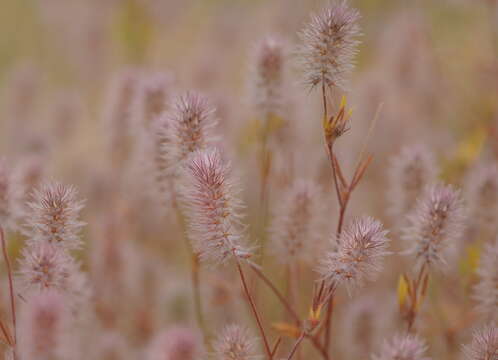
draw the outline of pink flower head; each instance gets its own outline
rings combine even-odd
[[[23,249],[22,256],[20,262],[19,279],[24,290],[28,292],[32,290],[41,291],[50,289],[55,290],[63,290],[67,288],[69,279],[73,268],[73,260],[63,249],[45,243],[30,245]]]
[[[454,246],[463,229],[465,217],[464,209],[459,191],[455,189],[450,185],[437,184],[427,187],[424,193],[417,203],[413,213],[409,217],[410,225],[403,229],[404,233],[403,238],[408,242],[409,247],[406,253],[414,255],[419,266],[425,265],[430,267],[446,265],[446,255]]]
[[[309,86],[314,87],[322,83],[326,86],[344,88],[346,75],[350,72],[353,66],[353,59],[357,51],[358,40],[356,39],[360,31],[358,23],[360,16],[357,10],[350,8],[345,0],[341,0],[333,4],[318,14],[313,16],[310,22],[300,34],[302,43],[299,53],[306,82]]]
[[[175,327],[158,334],[149,347],[147,360],[197,360],[202,355],[203,349],[201,340],[198,334],[194,331],[192,329],[180,327]]]
[[[390,253],[387,251],[389,240],[386,236],[388,232],[384,230],[382,224],[378,221],[370,217],[354,218],[351,223],[345,229],[340,238],[337,249],[329,252],[321,262],[318,270],[324,280],[328,281],[333,287],[344,284],[350,293],[356,286],[360,285],[366,280],[374,280],[382,270],[384,257]]]
[[[275,255],[285,263],[291,262],[296,260],[305,261],[311,261],[319,247],[321,231],[320,232],[322,213],[320,192],[316,184],[310,181],[297,180],[288,191],[276,210],[274,220],[271,227],[271,239],[273,243],[274,251]]]
[[[492,319],[498,322],[498,238],[492,243],[485,244],[481,255],[479,265],[477,269],[478,282],[474,287],[474,297],[477,302],[477,310],[488,319]]]
[[[81,242],[79,232],[84,223],[79,220],[79,213],[83,206],[83,202],[77,199],[77,190],[72,186],[67,186],[57,182],[44,184],[40,189],[34,191],[30,203],[28,204],[30,212],[27,217],[26,224],[26,235],[30,237],[30,242],[44,242],[67,249],[71,249],[80,248]]]
[[[262,118],[262,120],[266,120],[272,116],[282,116],[283,98],[284,95],[285,49],[283,42],[278,38],[273,36],[268,36],[259,43],[254,52],[251,71],[250,84],[250,92],[252,104]]]
[[[221,333],[213,344],[213,349],[217,360],[250,360],[255,358],[254,350],[255,346],[255,342],[253,338],[249,336],[249,331],[245,328],[233,324],[225,327]]]
[[[373,360],[431,360],[425,354],[427,350],[427,345],[422,339],[415,335],[411,335],[397,335],[390,341],[385,341],[379,354],[372,357]]]
[[[52,360],[62,358],[63,349],[65,344],[64,334],[69,328],[70,314],[66,305],[64,297],[60,293],[52,291],[44,291],[30,297],[21,309],[20,324],[20,336],[18,349],[23,360]]]
[[[169,168],[174,169],[190,155],[196,151],[205,149],[212,145],[214,140],[211,134],[213,129],[216,125],[216,121],[213,116],[214,110],[210,105],[205,97],[192,92],[189,92],[174,99],[169,110],[165,115],[168,126],[162,129],[166,131],[166,137],[163,142],[165,158]]]
[[[241,223],[241,215],[240,211],[242,204],[237,195],[238,191],[231,177],[229,164],[225,163],[218,149],[216,149],[195,152],[185,165],[184,178],[185,183],[182,192],[184,205],[189,222],[189,236],[196,250],[200,255],[201,259],[214,263],[222,263],[233,256],[243,259],[251,256],[251,251],[245,244],[244,227]]]
[[[475,331],[473,337],[472,343],[464,347],[464,353],[467,360],[496,360],[498,357],[498,327],[494,324],[490,324]]]

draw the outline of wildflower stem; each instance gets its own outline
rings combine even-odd
[[[411,307],[407,316],[407,328],[408,332],[412,332],[413,328],[417,315],[418,311],[418,307],[420,306],[421,299],[417,298],[420,296],[424,296],[424,289],[420,289],[420,286],[426,281],[422,281],[426,272],[426,264],[424,264],[419,271],[419,273],[414,283],[413,297],[412,300]]]
[[[202,308],[202,303],[200,291],[200,278],[199,274],[200,270],[199,257],[194,251],[187,237],[184,234],[183,237],[184,241],[191,259],[191,278],[194,302],[195,314],[198,325],[201,330],[203,335],[203,339],[206,346],[209,344],[208,337],[208,332],[204,320]],[[177,218],[182,230],[182,233],[185,234],[185,221],[176,201],[173,202],[177,214]]]
[[[299,316],[292,306],[285,298],[282,294],[268,277],[255,265],[249,262],[250,267],[263,282],[269,287],[296,322],[301,327],[303,323]],[[319,351],[325,360],[328,360],[329,358],[324,349],[320,344],[320,342],[313,336],[306,334],[306,337],[310,340],[317,351]]]
[[[292,306],[285,298],[282,294],[276,287],[273,283],[256,265],[249,263],[250,267],[256,274],[273,292],[296,322],[300,325],[302,322],[297,313]]]
[[[299,346],[304,339],[306,335],[305,331],[302,331],[301,335],[299,337],[294,344],[292,349],[287,358],[287,360],[291,360],[294,355],[296,352]]]
[[[17,343],[17,338],[16,311],[14,294],[14,290],[12,276],[12,272],[9,257],[7,251],[4,232],[3,227],[0,226],[0,237],[2,248],[3,256],[6,264],[8,277],[11,312],[12,319],[13,333],[13,348],[14,348],[13,352],[14,360],[16,359],[16,354],[15,347]]]
[[[243,287],[246,296],[251,308],[256,320],[257,324],[263,340],[264,346],[268,356],[268,359],[271,360],[273,359],[273,355],[261,321],[261,319],[253,299],[249,291],[243,271],[240,262],[234,253],[234,258],[236,259],[236,263],[237,267]]]

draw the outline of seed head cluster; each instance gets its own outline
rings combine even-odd
[[[323,279],[329,282],[332,286],[345,285],[350,293],[355,288],[361,285],[367,280],[373,280],[381,272],[383,264],[384,257],[389,254],[388,249],[389,241],[387,237],[387,231],[383,229],[383,225],[378,221],[370,217],[360,217],[352,220],[342,233],[336,250],[331,251],[325,255],[320,264],[318,271]]]
[[[312,16],[311,21],[300,34],[302,45],[299,51],[301,66],[303,70],[306,84],[312,87],[322,84],[328,87],[335,87],[344,88],[347,76],[353,67],[353,60],[359,43],[357,39],[360,32],[358,23],[360,16],[358,11],[349,7],[347,1],[338,1],[318,14]]]
[[[463,228],[465,217],[465,212],[461,197],[460,192],[450,185],[438,184],[428,186],[425,190],[424,193],[417,203],[414,213],[409,216],[410,225],[404,228],[404,233],[403,238],[408,242],[408,249],[406,253],[414,256],[417,262],[418,266],[439,267],[444,266],[449,252],[454,248]]]
[[[191,158],[185,163],[183,178],[185,184],[182,190],[189,226],[189,236],[196,250],[200,255],[201,259],[211,263],[222,263],[233,257],[244,259],[251,256],[251,249],[246,246],[244,226],[241,222],[242,215],[241,213],[242,203],[238,197],[238,188],[232,177],[229,164],[224,161],[219,150],[214,149],[195,152]]]

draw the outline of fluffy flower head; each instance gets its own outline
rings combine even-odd
[[[332,286],[337,286],[342,284],[346,285],[349,292],[366,280],[373,280],[381,272],[384,257],[390,253],[387,250],[389,242],[386,231],[380,222],[370,217],[354,218],[351,223],[345,229],[340,238],[337,249],[329,252],[322,260],[318,269],[323,279],[329,281]]]
[[[320,234],[322,209],[320,205],[321,201],[318,187],[312,182],[298,179],[288,191],[284,198],[279,205],[275,212],[275,217],[271,229],[271,236],[275,255],[284,262],[290,262],[297,259],[305,261],[311,260],[316,253],[320,239]]]
[[[498,358],[498,328],[495,324],[490,324],[474,332],[473,340],[471,344],[464,347],[464,353],[467,360],[494,360]]]
[[[153,341],[150,346],[147,359],[150,360],[197,360],[202,352],[202,343],[199,338],[199,337],[192,329],[180,327],[175,327],[160,333]]]
[[[446,255],[453,247],[455,242],[462,231],[464,220],[464,209],[459,191],[455,189],[450,185],[436,184],[426,188],[424,193],[417,203],[414,213],[409,216],[410,225],[403,229],[404,233],[403,237],[409,244],[409,249],[405,252],[414,256],[419,266],[440,266],[446,264]]]
[[[244,226],[240,222],[241,216],[240,209],[243,205],[237,196],[237,190],[230,173],[230,166],[223,159],[218,149],[210,149],[203,151],[198,151],[186,162],[184,170],[184,186],[181,191],[186,215],[189,221],[189,236],[194,245],[194,249],[200,254],[201,259],[214,263],[222,263],[233,255],[239,258],[247,258],[252,254],[245,244]]]
[[[70,319],[70,314],[66,305],[64,297],[60,293],[52,291],[44,291],[29,298],[22,308],[20,319],[20,328],[22,336],[20,339],[19,349],[22,359],[27,360],[50,360],[62,358],[62,353],[64,345],[64,333],[68,330],[68,326]]]
[[[330,5],[320,13],[313,16],[310,22],[300,34],[302,45],[299,51],[300,61],[301,59],[306,84],[312,87],[322,84],[329,87],[337,87],[344,88],[346,75],[350,72],[353,66],[353,58],[357,51],[358,40],[355,40],[359,34],[360,30],[358,22],[360,16],[357,10],[350,8],[345,0]]]
[[[237,325],[233,324],[225,327],[213,345],[215,355],[217,360],[250,360],[254,358],[254,340],[249,335],[248,330]]]
[[[214,140],[211,134],[212,128],[216,125],[216,121],[213,116],[214,110],[209,104],[206,98],[198,94],[191,92],[187,92],[186,94],[176,97],[170,106],[170,110],[165,115],[168,126],[164,129],[167,136],[163,143],[166,162],[170,168],[175,168],[191,154],[199,150],[203,150],[207,148],[212,144]]]
[[[435,180],[437,171],[435,160],[431,152],[423,145],[404,146],[399,155],[395,156],[392,160],[389,176],[389,198],[391,205],[391,212],[395,217],[404,216],[412,210],[417,199],[423,192],[424,188]]]
[[[477,308],[481,314],[494,321],[498,321],[498,238],[493,243],[485,244],[483,251],[482,251],[479,265],[477,269],[478,281],[474,288],[474,297],[477,302]]]
[[[30,213],[26,221],[26,235],[30,238],[29,242],[43,242],[62,247],[66,249],[74,249],[79,247],[81,243],[79,232],[84,223],[79,220],[79,213],[83,206],[83,202],[77,199],[77,190],[72,186],[67,186],[57,182],[44,184],[41,188],[34,191],[30,203],[28,204]]]
[[[259,43],[254,52],[252,68],[250,80],[250,89],[252,104],[260,114],[264,120],[272,116],[282,116],[284,76],[285,54],[285,48],[282,41],[276,37],[272,36],[268,36]]]
[[[425,342],[416,335],[397,335],[390,341],[385,341],[379,354],[372,357],[372,360],[429,360],[429,358],[425,356],[427,349]]]

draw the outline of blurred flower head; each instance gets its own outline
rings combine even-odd
[[[371,356],[373,360],[430,360],[430,358],[426,357],[427,346],[424,340],[423,340],[416,335],[409,335],[397,335],[391,340],[384,343],[378,355]]]
[[[194,92],[189,92],[177,97],[172,101],[169,111],[165,114],[167,125],[164,129],[166,132],[166,137],[163,142],[165,159],[169,169],[178,169],[178,167],[188,156],[197,151],[206,149],[214,143],[212,132],[217,123],[214,117],[214,110],[211,106],[206,98]],[[162,134],[159,131],[158,135]]]
[[[320,191],[317,185],[311,181],[297,180],[286,192],[276,208],[273,222],[271,228],[271,239],[273,246],[275,256],[284,263],[291,263],[297,260],[302,261],[311,261],[319,249],[322,242],[322,229],[323,209],[321,202]]]
[[[477,269],[478,282],[474,287],[474,297],[477,302],[477,308],[481,314],[485,316],[487,320],[491,319],[498,322],[498,258],[498,238],[492,243],[485,244],[481,254],[479,265]]]
[[[83,202],[77,199],[77,191],[75,187],[56,182],[52,182],[43,185],[34,191],[31,200],[28,205],[29,209],[29,213],[26,219],[25,233],[29,238],[29,242],[44,242],[67,249],[72,249],[79,248],[81,244],[79,233],[84,223],[79,220],[79,213],[83,206]]]
[[[0,226],[5,230],[10,231],[17,230],[19,221],[23,214],[22,201],[22,187],[15,175],[14,171],[7,163],[5,159],[0,159]]]
[[[473,339],[471,344],[464,347],[464,354],[467,360],[493,360],[497,358],[498,354],[498,327],[494,324],[490,324],[480,329],[476,330],[473,335]]]
[[[286,57],[286,50],[283,41],[277,37],[273,36],[267,36],[258,44],[254,51],[250,76],[250,88],[251,102],[257,113],[266,121],[272,117],[282,117],[284,102],[284,88]]]
[[[195,360],[199,359],[203,352],[202,342],[198,334],[192,329],[181,327],[173,327],[158,334],[149,346],[147,360]]]
[[[25,304],[21,308],[19,328],[22,335],[19,340],[19,353],[23,360],[47,360],[62,359],[62,355],[65,344],[65,332],[69,329],[71,316],[66,305],[65,299],[60,293],[52,291],[43,291],[29,298]]]
[[[437,173],[437,166],[433,154],[429,151],[425,145],[417,144],[403,147],[398,155],[395,155],[392,159],[389,175],[389,193],[390,211],[393,217],[398,221],[404,216],[411,212],[417,200],[427,185],[435,181]]]
[[[214,354],[217,360],[250,360],[255,358],[255,340],[249,335],[249,331],[247,329],[234,324],[225,327],[221,333],[213,344],[213,348]]]
[[[459,191],[450,185],[438,184],[427,186],[422,196],[418,201],[413,213],[409,217],[409,225],[403,229],[403,239],[407,241],[408,247],[405,253],[414,256],[417,262],[418,266],[440,267],[446,264],[446,258],[449,252],[454,248],[463,228],[465,217],[465,211]]]

